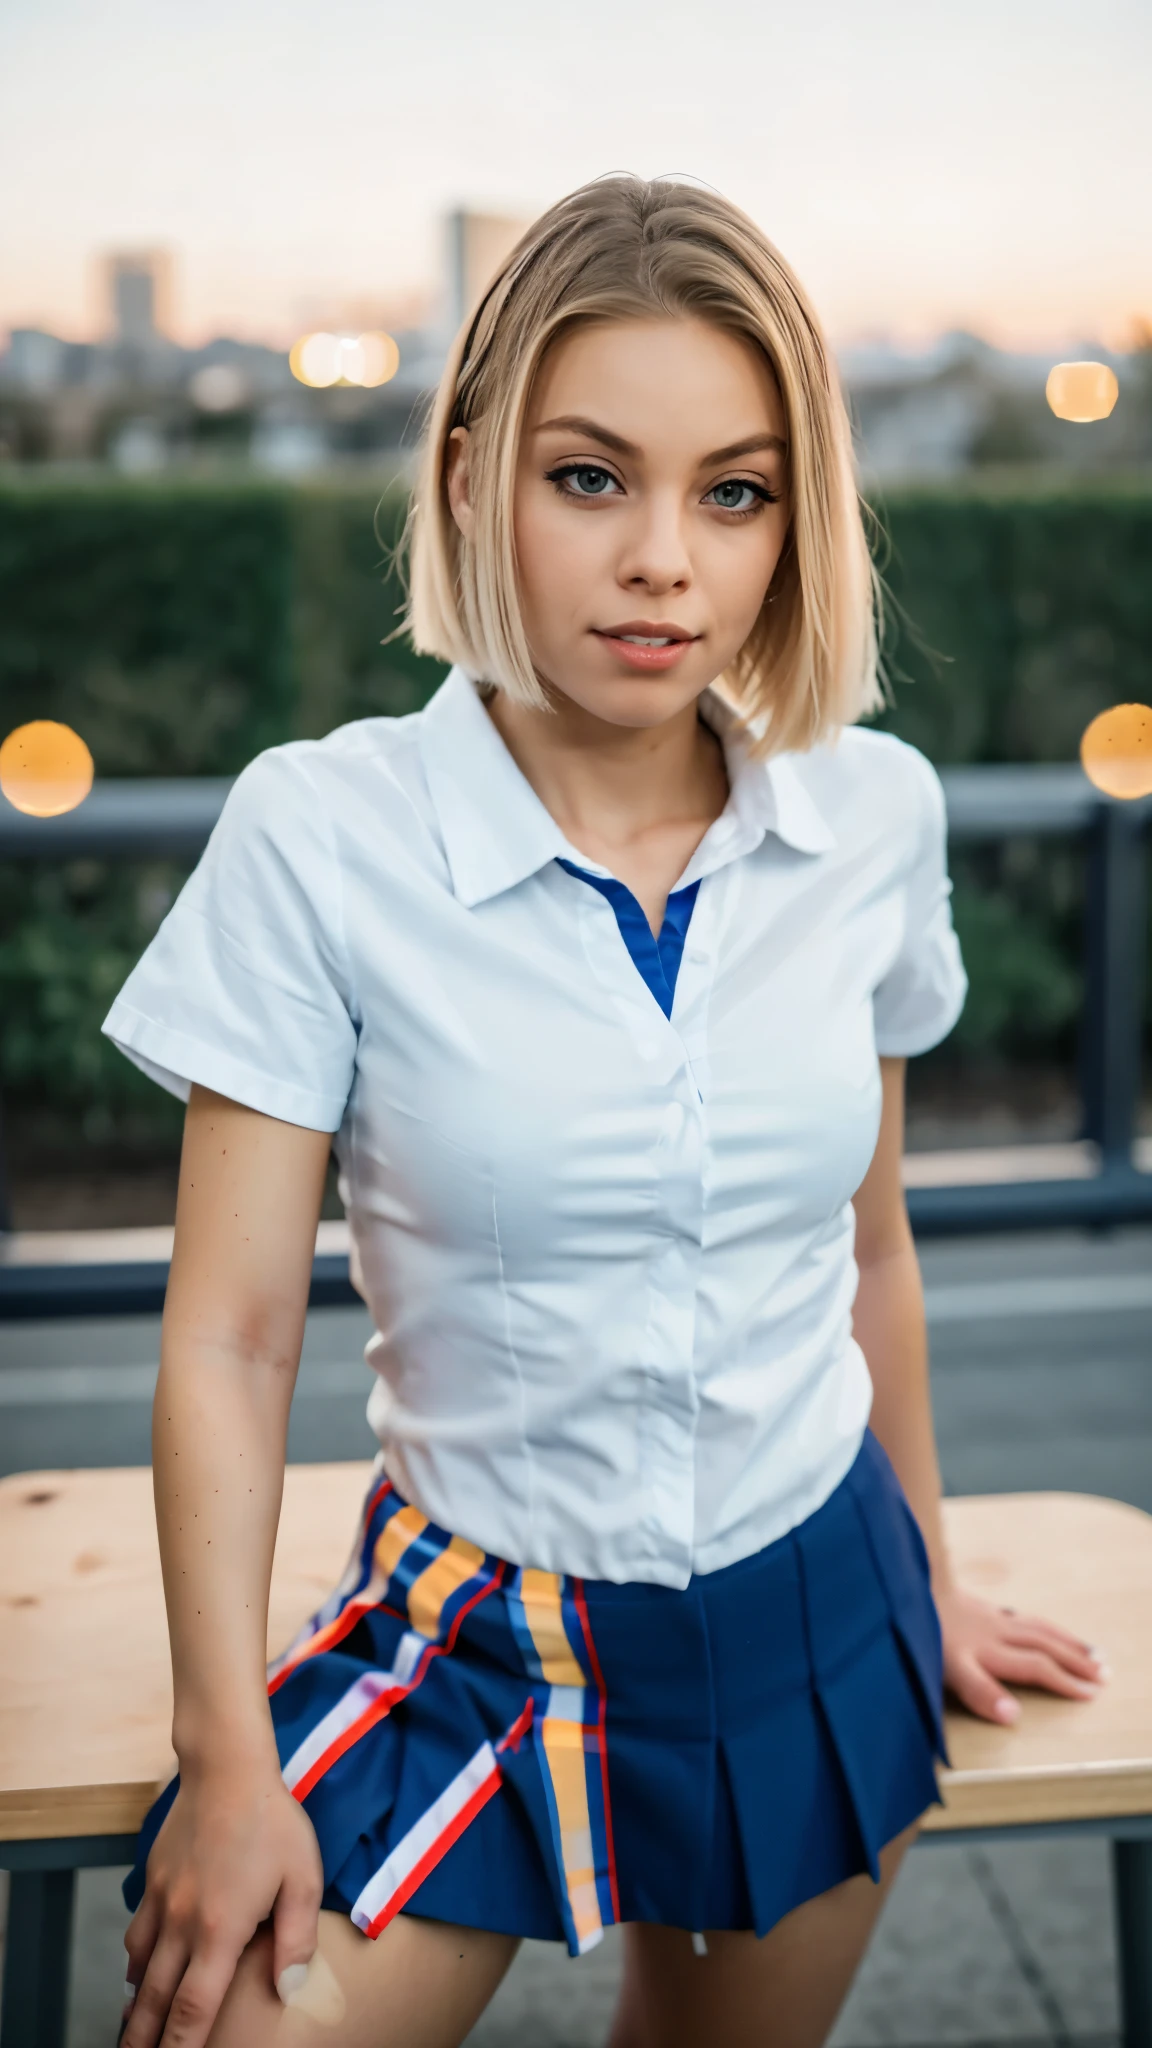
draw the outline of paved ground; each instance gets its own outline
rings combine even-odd
[[[964,1851],[954,1847],[921,1847],[909,1860],[833,2037],[832,2048],[988,2048],[1001,2043],[1017,2048],[1114,2048],[1118,2026],[1112,1965],[1107,1850],[1103,1844],[1059,1844]],[[607,2030],[621,1964],[617,1938],[612,1933],[598,1949],[576,1963],[551,1944],[526,1944],[490,2009],[470,2037],[469,2048],[600,2048]],[[118,2013],[124,1914],[115,1872],[81,1874],[72,2011],[67,2048],[112,2048]]]
[[[929,1245],[922,1252],[932,1333],[934,1391],[947,1488],[959,1492],[1053,1487],[1106,1492],[1152,1511],[1152,1231],[1130,1231],[1094,1238],[1081,1235]],[[911,1857],[836,2033],[835,2048],[952,2048],[999,2043],[1113,2044],[1117,2033],[1106,1847],[1094,1841],[983,1848],[924,1846]],[[145,1461],[157,1328],[152,1320],[111,1324],[11,1326],[0,1331],[0,1470]],[[611,1938],[577,1965],[546,1944],[526,1948],[472,2040],[475,2048],[591,2048],[604,2037],[620,1960]],[[297,1461],[366,1454],[372,1447],[363,1421],[364,1375],[357,1358],[367,1327],[358,1311],[330,1311],[310,1319],[289,1452]],[[69,2048],[103,2048],[114,2040],[122,1970],[120,1940],[125,1918],[112,1872],[82,1875]]]
[[[1130,1230],[1097,1237],[1077,1233],[926,1244],[922,1256],[932,1337],[934,1392],[947,1488],[954,1493],[1059,1486],[1106,1492],[1152,1511],[1152,1230]],[[149,1456],[149,1403],[158,1349],[158,1319],[0,1325],[0,1473],[53,1466],[145,1463]],[[364,1421],[367,1377],[359,1355],[370,1328],[364,1311],[350,1307],[310,1316],[290,1431],[289,1456],[299,1462],[369,1454],[373,1443]]]

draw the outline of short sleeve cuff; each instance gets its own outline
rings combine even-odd
[[[935,1003],[918,1005],[919,1014],[912,1013],[887,1023],[875,1022],[874,1036],[877,1053],[884,1057],[913,1057],[931,1050],[949,1035],[962,1014],[968,990],[968,981],[963,969],[957,964],[956,974],[947,989],[938,989]]]
[[[927,1052],[943,1041],[954,1028],[962,1013],[967,992],[965,987],[956,992],[948,1008],[933,1018],[903,1029],[876,1030],[875,1037],[877,1053],[883,1057],[914,1057]]]
[[[187,1101],[193,1083],[277,1120],[331,1134],[340,1128],[346,1104],[344,1099],[315,1093],[260,1072],[218,1047],[149,1018],[121,999],[116,1000],[101,1029],[140,1070],[180,1099]]]

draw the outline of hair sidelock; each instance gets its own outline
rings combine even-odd
[[[520,616],[513,530],[513,495],[521,434],[537,370],[549,345],[576,324],[620,318],[696,317],[740,335],[764,351],[780,389],[788,426],[789,534],[755,627],[718,686],[746,723],[757,752],[806,749],[879,706],[873,573],[856,485],[849,424],[835,371],[816,314],[788,264],[749,218],[717,194],[682,182],[613,175],[574,191],[534,222],[513,251],[453,345],[428,423],[409,522],[409,627],[417,650],[448,659],[526,703],[546,704]],[[467,427],[474,536],[466,543],[449,509],[446,480],[448,439],[456,427]]]

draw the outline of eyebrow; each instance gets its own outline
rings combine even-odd
[[[622,436],[588,418],[581,416],[561,416],[540,423],[535,429],[536,433],[561,430],[582,435],[597,442],[621,456],[635,458],[641,454],[641,450]],[[786,456],[788,444],[781,436],[771,433],[759,433],[710,453],[703,458],[699,467],[706,469],[758,452],[776,452]]]
[[[560,416],[541,423],[534,431],[538,433],[561,430],[578,434],[593,440],[623,456],[636,457],[641,453],[638,447],[623,437],[587,418],[580,416]]]
[[[757,452],[776,452],[787,455],[787,443],[784,438],[773,433],[761,433],[715,451],[708,455],[701,466],[707,468],[720,465]]]

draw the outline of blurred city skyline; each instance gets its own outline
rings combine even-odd
[[[797,267],[838,342],[883,334],[910,341],[961,327],[1017,349],[1095,337],[1121,347],[1152,314],[1152,160],[1146,112],[1152,92],[1152,13],[1141,0],[972,0],[962,9],[878,0],[866,11],[840,0],[784,10],[759,1],[585,0],[578,18],[522,0],[492,0],[482,15],[459,0],[441,0],[435,13],[391,1],[201,0],[194,14],[125,0],[8,0],[0,27],[0,176],[9,199],[0,228],[0,327],[38,326],[81,340],[105,331],[95,261],[108,248],[165,247],[176,258],[171,333],[191,344],[225,333],[282,344],[328,309],[363,303],[402,322],[443,313],[443,219],[459,204],[527,218],[582,179],[613,168],[684,172],[718,186],[754,215]]]

